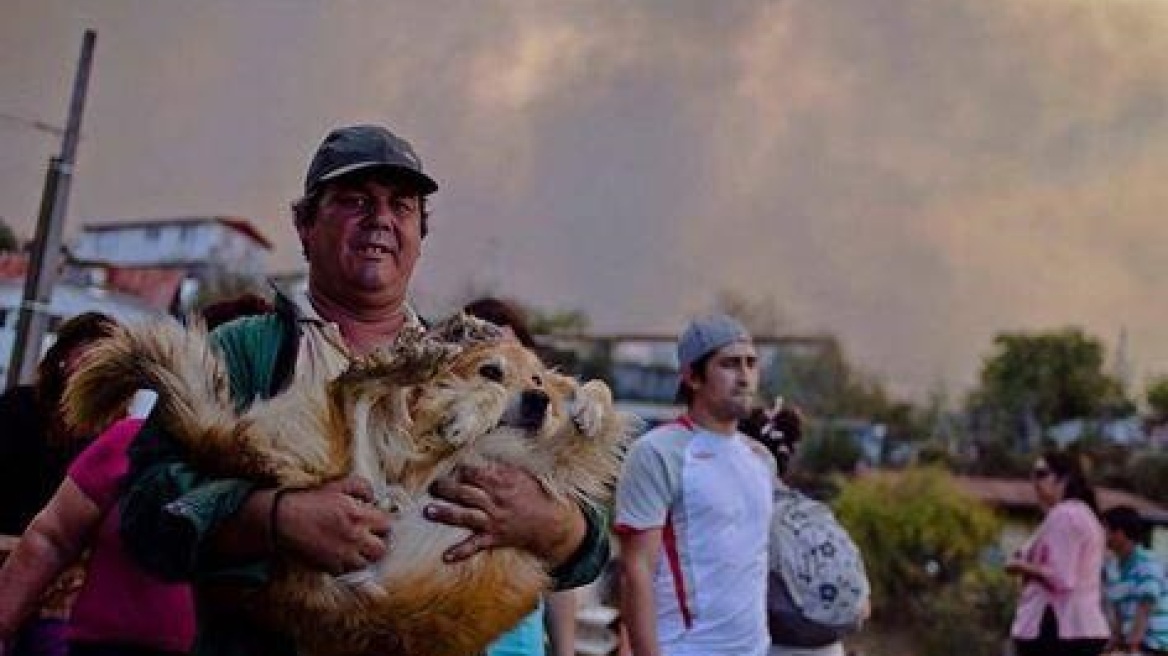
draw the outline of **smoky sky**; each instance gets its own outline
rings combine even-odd
[[[287,207],[299,192],[306,160],[330,126],[353,122],[384,122],[412,141],[442,188],[434,198],[432,228],[414,290],[423,309],[445,311],[472,291],[492,290],[546,308],[583,309],[598,329],[674,332],[725,289],[776,306],[792,331],[835,331],[860,364],[901,391],[917,395],[941,385],[958,394],[973,380],[995,332],[1082,325],[1114,348],[1125,330],[1134,384],[1168,369],[1168,313],[1162,310],[1168,187],[1160,181],[1168,159],[1168,4],[1153,0],[866,0],[555,2],[247,0],[161,1],[8,0],[0,33],[0,114],[62,124],[83,29],[98,30],[96,62],[69,213],[70,234],[85,220],[235,213],[252,219],[278,244],[271,263],[283,271],[302,266]],[[0,117],[0,214],[29,237],[48,157],[59,148],[55,136]]]

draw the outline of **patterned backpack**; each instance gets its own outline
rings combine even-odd
[[[857,630],[863,618],[870,589],[859,550],[827,506],[796,491],[780,486],[775,492],[775,506],[770,535],[770,570],[768,584],[768,622],[772,640],[775,644],[797,647],[819,647],[828,645]]]

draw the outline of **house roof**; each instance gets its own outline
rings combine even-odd
[[[1012,509],[1038,509],[1038,504],[1033,485],[1029,479],[1008,479],[960,475],[954,477],[958,484],[969,494],[990,505]],[[1168,524],[1168,508],[1139,495],[1117,489],[1097,487],[1096,492],[1100,509],[1104,509],[1123,504],[1135,508],[1146,520],[1159,524]]]
[[[96,232],[113,231],[127,228],[158,227],[187,224],[219,223],[245,235],[268,250],[273,248],[272,242],[248,220],[242,217],[221,215],[223,216],[201,216],[158,218],[146,218],[121,221],[95,222],[87,223],[82,226],[83,231]]]

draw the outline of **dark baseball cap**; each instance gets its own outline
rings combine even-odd
[[[410,144],[383,127],[374,125],[357,125],[334,129],[325,138],[314,155],[305,178],[305,193],[310,194],[318,190],[321,184],[356,172],[381,169],[398,174],[416,185],[423,196],[433,193],[438,187],[437,183],[423,172],[421,161]]]

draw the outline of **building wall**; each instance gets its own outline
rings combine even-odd
[[[245,274],[262,275],[265,270],[267,257],[266,249],[246,235],[209,217],[205,222],[188,221],[145,225],[130,225],[115,229],[85,229],[78,239],[74,251],[82,260],[96,260],[130,266],[140,266],[164,264],[182,264],[196,262],[225,267]]]

